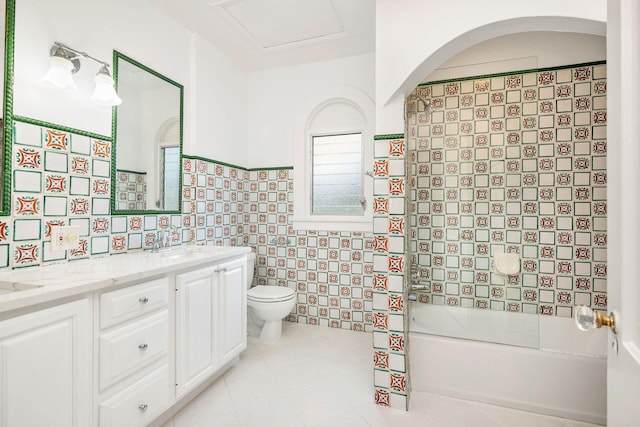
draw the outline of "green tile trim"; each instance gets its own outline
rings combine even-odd
[[[13,129],[13,91],[14,69],[14,50],[15,28],[15,0],[6,0],[5,11],[5,37],[4,41],[5,45],[4,72],[4,98],[2,123],[3,133],[2,137],[3,149],[0,154],[2,167],[2,179],[0,216],[6,216],[11,214],[10,198],[11,194],[12,145]]]
[[[116,172],[132,173],[135,174],[141,175],[145,175],[148,173],[143,171],[138,171],[122,169],[117,169]]]
[[[374,136],[374,140],[380,140],[399,139],[404,139],[404,134],[402,133],[400,134],[388,134],[376,135]]]
[[[279,170],[292,170],[295,168],[292,166],[286,166],[284,167],[268,167],[256,168],[252,168],[246,169],[249,171],[260,171]]]
[[[61,131],[89,137],[90,138],[98,139],[103,141],[112,142],[112,138],[107,136],[94,133],[78,129],[60,125],[35,119],[19,116],[14,116],[12,120],[19,122],[33,125],[43,127],[49,128]]]
[[[558,66],[542,68],[532,69],[518,70],[499,73],[463,77],[457,78],[426,82],[418,84],[417,87],[430,85],[447,83],[463,81],[506,76],[517,74],[524,74],[536,72],[540,72],[562,70],[569,68],[575,68],[589,66],[601,65],[606,64],[606,61],[594,61],[596,62],[591,62]]]
[[[213,163],[220,165],[238,169],[246,171],[252,171],[275,170],[293,170],[293,166],[273,167],[251,168],[247,168],[240,166],[231,164],[200,156],[192,155],[187,155],[183,154],[182,157],[183,158],[194,160],[198,160]]]
[[[114,50],[112,67],[113,71],[113,77],[117,91],[118,85],[118,59],[122,59],[128,62],[178,88],[180,92],[180,110],[179,121],[180,127],[179,134],[180,144],[179,142],[180,151],[178,183],[178,210],[120,210],[116,209],[116,192],[117,188],[116,181],[117,177],[116,172],[116,157],[117,144],[116,140],[117,130],[117,106],[112,106],[112,139],[111,178],[111,215],[118,215],[169,214],[182,214],[183,200],[182,196],[183,178],[182,156],[184,133],[184,86],[152,69],[125,55],[118,51]]]

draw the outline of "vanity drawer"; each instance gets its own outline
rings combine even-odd
[[[107,327],[166,306],[168,302],[168,278],[165,277],[114,291],[104,293],[100,295],[100,322],[101,328]]]
[[[100,427],[130,427],[147,425],[168,407],[170,402],[170,385],[168,369],[166,365],[99,405]]]
[[[163,311],[100,336],[99,365],[100,391],[104,389],[147,366],[154,361],[167,356],[169,342],[168,311]]]

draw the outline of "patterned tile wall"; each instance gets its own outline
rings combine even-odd
[[[607,211],[606,192],[606,67],[603,63],[543,71],[420,85],[414,93],[430,102],[434,108],[430,115],[415,110],[423,105],[409,105],[408,126],[410,157],[410,174],[411,248],[411,262],[419,264],[417,280],[429,289],[418,296],[420,302],[571,317],[573,305],[582,304],[603,310],[607,307],[606,216]],[[521,259],[521,274],[506,277],[493,273],[492,256],[500,252],[517,253]]]
[[[249,172],[240,168],[218,164],[209,160],[190,158],[183,158],[183,167],[182,222],[183,232],[182,241],[188,241],[193,240],[200,245],[204,243],[219,246],[231,246],[246,245],[244,214],[246,192],[249,176]]]
[[[297,290],[297,305],[287,319],[295,322],[357,330],[371,330],[372,318],[372,249],[373,241],[371,233],[310,231],[295,231],[291,225],[293,210],[293,189],[292,170],[263,170],[249,172],[248,190],[245,194],[244,224],[248,224],[247,244],[255,248],[257,256],[256,263],[256,279],[258,284],[286,286]]]
[[[111,219],[109,215],[110,203],[110,165],[111,147],[109,142],[47,128],[16,122],[12,152],[12,177],[11,216],[0,219],[0,267],[21,267],[62,260],[109,252]],[[59,225],[76,225],[82,230],[79,249],[72,251],[52,251],[50,245],[51,228]]]
[[[373,266],[371,233],[296,231],[291,227],[293,208],[293,182],[291,169],[250,171],[204,159],[187,156],[183,158],[182,215],[110,215],[111,155],[110,143],[63,131],[16,121],[13,150],[12,215],[0,219],[0,267],[21,267],[93,256],[99,256],[152,248],[158,230],[173,225],[176,229],[171,236],[174,244],[193,241],[199,244],[222,245],[251,245],[257,253],[255,282],[261,284],[288,286],[298,291],[298,301],[288,320],[332,327],[370,331],[372,327]],[[50,251],[50,229],[58,225],[75,225],[81,228],[80,248],[73,251]],[[126,200],[131,201],[131,195],[137,193],[141,175],[120,171],[117,178],[127,191]]]
[[[133,171],[117,170],[116,205],[118,209],[127,210],[146,210],[147,206],[146,193],[147,189],[146,180],[146,173],[142,172],[142,173]]]

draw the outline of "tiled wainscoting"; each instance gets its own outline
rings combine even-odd
[[[88,135],[71,132],[67,129],[17,121],[14,130],[12,186],[12,216],[0,218],[0,267],[23,267],[94,256],[102,256],[152,248],[158,230],[172,225],[178,228],[172,237],[175,244],[191,242],[219,245],[249,245],[256,249],[256,281],[261,284],[288,286],[297,290],[298,303],[289,321],[357,330],[371,330],[373,288],[372,233],[308,231],[295,231],[291,226],[293,207],[293,190],[292,169],[249,170],[193,156],[183,157],[182,215],[110,215],[111,173],[111,143]],[[50,229],[58,225],[77,225],[81,229],[80,249],[71,251],[50,251]],[[131,201],[138,200],[138,188],[144,185],[139,174],[117,171],[118,195]]]
[[[606,64],[594,63],[564,68],[432,83],[419,86],[413,93],[434,107],[430,114],[424,113],[422,100],[408,107],[408,140],[410,155],[411,240],[412,261],[419,265],[419,280],[429,288],[418,296],[421,302],[571,317],[574,305],[582,304],[603,310],[607,307],[606,152]],[[506,277],[493,273],[492,255],[503,252],[516,253],[521,257],[521,274]]]
[[[51,128],[44,128],[25,123],[16,123],[12,148],[11,217],[0,218],[0,267],[24,267],[43,263],[103,254],[132,247],[142,248],[141,235],[130,235],[128,243],[125,236],[114,238],[110,237],[112,225],[110,214],[111,174],[111,143],[83,135],[77,135]],[[81,235],[79,248],[71,251],[52,251],[50,245],[51,228],[60,225],[71,225],[80,227]]]
[[[356,330],[371,330],[372,280],[372,238],[371,233],[310,231],[294,231],[291,225],[293,210],[293,182],[291,169],[247,170],[194,158],[186,158],[184,162],[183,191],[183,212],[192,212],[192,215],[184,215],[184,227],[194,234],[197,242],[207,241],[215,244],[248,245],[256,249],[256,280],[258,284],[287,286],[296,289],[298,302],[288,320],[305,323]]]

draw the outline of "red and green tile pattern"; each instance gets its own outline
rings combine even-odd
[[[433,104],[431,115],[416,111],[416,105],[409,105],[407,133],[410,155],[409,195],[411,216],[410,233],[411,262],[418,263],[418,280],[430,288],[418,295],[421,302],[466,307],[570,317],[575,305],[582,304],[601,310],[607,310],[607,261],[606,134],[606,65],[600,63],[550,70],[420,85],[414,93]],[[507,277],[493,273],[492,256],[500,252],[517,253],[521,259],[521,274]]]

